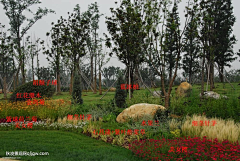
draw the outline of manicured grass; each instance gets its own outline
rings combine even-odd
[[[15,157],[19,157],[23,160],[40,161],[102,161],[137,161],[135,160],[142,161],[142,159],[137,157],[130,151],[124,148],[112,145],[104,142],[100,140],[96,140],[89,137],[81,134],[77,134],[69,132],[55,131],[37,131],[39,130],[29,131],[19,130],[17,131],[0,131],[0,157],[6,157],[6,151],[11,152],[11,151],[42,152],[48,152],[50,155],[38,156],[12,156]]]

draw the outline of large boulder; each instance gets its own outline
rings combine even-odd
[[[219,94],[215,92],[211,91],[205,91],[204,93],[204,97],[209,98],[220,99],[221,97],[226,99],[229,97],[222,95],[222,96]],[[200,96],[203,96],[201,94],[200,92]]]
[[[176,91],[176,95],[179,97],[182,97],[189,96],[192,90],[192,88],[191,84],[190,84],[186,82],[182,82],[178,87]]]
[[[145,116],[147,116],[151,118],[151,119],[155,119],[155,117],[158,111],[164,111],[167,109],[163,106],[155,104],[139,103],[140,104],[136,104],[129,107],[124,110],[117,116],[116,121],[120,123],[128,122],[131,117],[133,121],[137,121],[141,119]]]

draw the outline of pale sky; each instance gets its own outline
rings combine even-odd
[[[51,28],[51,22],[55,22],[62,16],[67,19],[67,12],[72,12],[74,7],[78,4],[80,5],[81,11],[82,12],[87,10],[88,6],[90,4],[95,2],[96,0],[40,0],[43,2],[39,5],[34,5],[31,9],[35,12],[38,6],[43,7],[47,7],[48,9],[52,9],[57,12],[55,13],[57,14],[50,14],[44,17],[40,20],[28,31],[28,35],[34,35],[34,33],[37,38],[40,38],[44,40],[46,40],[46,32],[49,32]],[[111,16],[110,8],[112,7],[116,7],[114,0],[97,0],[99,6],[100,13],[104,14],[105,15],[101,17],[99,26],[100,26],[99,34],[100,36],[104,33],[108,33],[107,28],[105,22],[105,16]],[[236,45],[234,47],[234,51],[237,52],[240,48],[240,10],[237,9],[237,6],[240,6],[240,1],[238,0],[232,0],[233,5],[234,9],[234,14],[236,18],[236,22],[233,29],[233,32],[236,37],[238,41]],[[182,0],[182,1],[179,5],[178,11],[180,12],[181,25],[183,25],[185,21],[184,13],[183,12],[185,8],[187,0]],[[9,28],[8,19],[5,14],[2,4],[0,4],[0,23],[4,24],[8,28]],[[118,66],[125,69],[125,65],[119,61],[118,60],[116,56],[114,56],[110,61],[109,63],[104,66]],[[45,56],[44,55],[40,55],[40,66],[44,66],[47,67],[48,65],[48,61],[47,61]],[[230,69],[239,69],[240,67],[239,57],[238,56],[238,60],[232,63],[232,68]],[[229,68],[226,68],[227,71],[229,71]],[[104,52],[104,47],[103,50]]]

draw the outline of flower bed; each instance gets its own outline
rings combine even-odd
[[[229,160],[240,161],[240,146],[238,142],[232,143],[226,140],[220,143],[217,139],[212,140],[208,139],[204,136],[202,140],[198,137],[192,138],[191,137],[185,138],[178,138],[174,140],[168,139],[163,138],[159,140],[149,139],[151,140],[142,140],[138,141],[136,140],[129,145],[129,149],[135,153],[135,154],[148,160],[160,160],[164,161],[177,160],[218,160]],[[181,151],[173,152],[172,149],[178,149],[182,147],[187,147],[187,151]]]

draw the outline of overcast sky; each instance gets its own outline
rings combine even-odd
[[[52,9],[57,12],[55,13],[57,14],[50,14],[44,17],[40,20],[28,31],[28,35],[34,35],[34,33],[37,38],[41,38],[42,40],[46,40],[46,32],[49,32],[51,28],[51,22],[55,22],[62,16],[67,19],[67,12],[72,12],[74,7],[78,4],[80,5],[81,11],[82,12],[87,10],[88,6],[89,5],[95,2],[96,0],[40,0],[43,2],[39,5],[35,5],[31,8],[34,12],[39,6],[42,7],[47,7],[48,9]],[[98,4],[100,8],[99,7],[100,13],[104,14],[105,15],[101,17],[100,22],[100,29],[99,34],[101,35],[104,33],[108,33],[107,28],[105,22],[105,16],[111,16],[110,9],[112,7],[116,7],[115,3],[114,5],[114,0],[97,0]],[[233,32],[236,37],[238,41],[236,45],[234,47],[234,51],[237,52],[240,48],[240,10],[237,9],[237,6],[240,6],[240,0],[233,0],[234,14],[236,18],[236,22],[233,29]],[[0,23],[4,24],[8,29],[9,27],[9,23],[8,19],[5,14],[2,4],[0,4]],[[179,5],[179,10],[181,22],[182,26],[183,25],[185,20],[183,11],[184,11],[186,4],[187,0],[182,0],[182,1]],[[125,69],[125,65],[122,63],[114,56],[106,66],[118,66]],[[44,66],[47,67],[48,63],[45,56],[44,55],[40,55],[40,66]],[[239,57],[238,60],[232,63],[232,68],[230,69],[239,69],[240,67]],[[229,68],[226,68],[227,71],[229,71]]]

